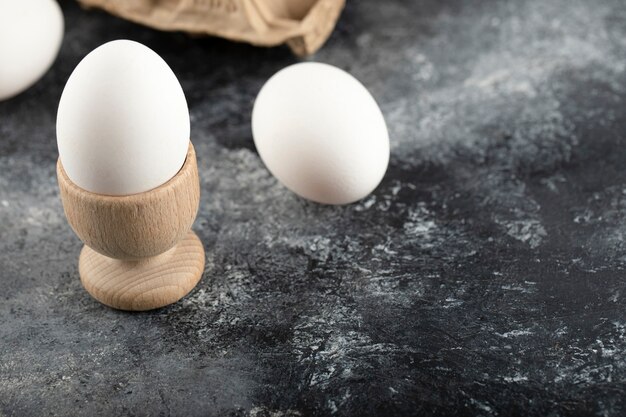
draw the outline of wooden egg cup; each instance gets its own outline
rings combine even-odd
[[[81,281],[86,290],[98,301],[116,309],[136,311],[152,310],[176,302],[190,292],[200,280],[204,268],[205,258],[203,245],[191,228],[199,207],[200,189],[195,151],[190,142],[186,159],[180,171],[165,184],[146,192],[125,196],[111,196],[92,193],[79,187],[69,179],[59,158],[57,165],[57,173],[63,207],[69,223],[74,231],[85,244],[79,258],[79,272]]]

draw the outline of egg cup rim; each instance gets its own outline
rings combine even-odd
[[[84,196],[94,200],[113,200],[117,203],[126,201],[131,202],[139,198],[143,199],[160,198],[162,194],[173,187],[181,186],[186,175],[192,171],[197,163],[195,149],[190,139],[186,156],[182,166],[176,174],[166,182],[154,188],[137,193],[122,195],[103,194],[90,191],[79,186],[69,178],[64,168],[60,156],[57,161],[57,174],[59,181],[74,192],[84,194]]]

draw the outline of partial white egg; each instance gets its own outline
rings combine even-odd
[[[290,190],[304,198],[324,204],[348,204],[361,199],[373,191],[381,181],[387,169],[390,154],[388,133],[384,118],[375,100],[365,87],[355,77],[340,69],[323,63],[300,63],[288,67],[273,75],[262,88],[255,102],[252,115],[252,130],[255,144],[261,158],[271,173]]]
[[[57,117],[57,140],[61,162],[68,176],[76,185],[90,192],[111,195],[128,195],[147,191],[162,185],[176,175],[185,161],[190,139],[190,117],[184,93],[178,79],[164,60],[156,53],[142,44],[128,40],[118,40],[104,44],[91,52],[79,63],[69,78],[60,99]]]
[[[0,0],[0,100],[8,99],[20,93],[30,87],[46,73],[53,63],[60,49],[64,30],[64,21],[62,12],[56,0]]]

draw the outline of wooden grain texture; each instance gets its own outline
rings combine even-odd
[[[84,243],[92,249],[108,257],[119,259],[135,260],[158,255],[170,249],[186,235],[195,219],[199,205],[200,191],[195,151],[190,141],[187,157],[182,168],[170,181],[150,191],[128,196],[111,196],[92,193],[80,188],[70,180],[64,170],[60,158],[57,164],[57,174],[65,214],[71,227]]]
[[[132,311],[144,311],[162,307],[177,301],[190,292],[200,280],[204,268],[205,258],[203,245],[193,231],[189,231],[182,241],[174,247],[161,255],[136,261],[132,260],[118,260],[104,256],[86,246],[82,250],[79,261],[79,270],[82,284],[93,297],[104,304],[117,309]]]

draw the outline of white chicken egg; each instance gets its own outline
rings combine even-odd
[[[384,118],[374,98],[356,78],[341,69],[323,63],[300,63],[285,68],[270,78],[260,91],[254,105],[252,116],[252,130],[255,144],[261,158],[271,173],[290,190],[304,198],[324,204],[348,204],[361,199],[373,191],[384,177],[389,161],[389,138]]]
[[[160,56],[146,46],[130,40],[117,40],[105,44],[92,51],[77,66],[69,78],[60,99],[57,117],[57,140],[61,162],[68,176],[76,185],[90,192],[111,195],[127,195],[147,191],[163,184],[176,175],[185,161],[190,139],[190,119],[186,100],[181,85],[172,70]]]
[[[53,63],[60,49],[64,30],[64,21],[62,12],[56,0],[0,0],[0,100],[8,99],[20,93],[30,87],[44,75]]]

